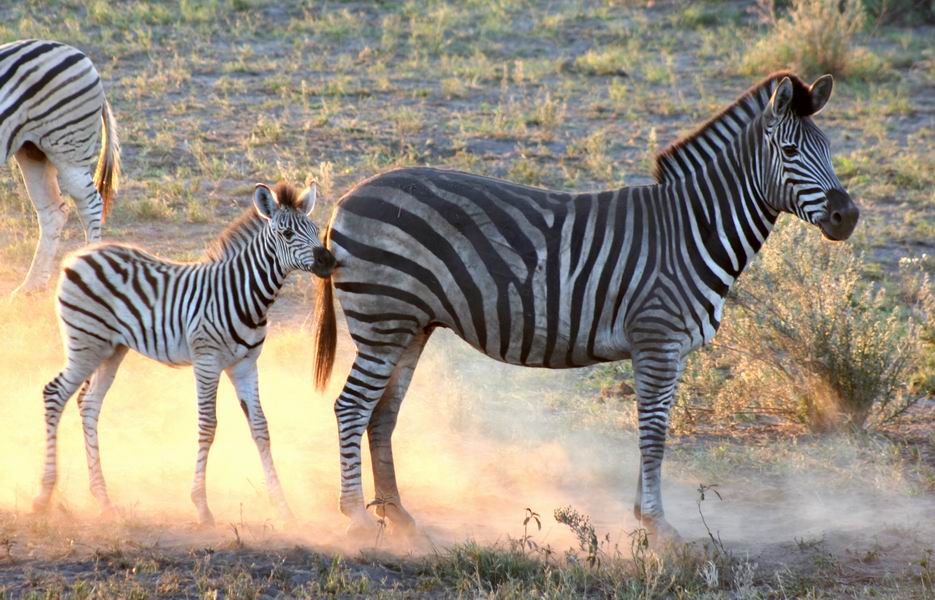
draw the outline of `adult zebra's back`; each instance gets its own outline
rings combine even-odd
[[[365,181],[339,200],[326,238],[339,264],[331,279],[359,353],[335,406],[340,432],[342,473],[341,507],[357,529],[371,527],[361,492],[359,442],[367,429],[379,507],[399,526],[414,523],[399,501],[390,440],[401,402],[422,349],[435,326],[447,327],[490,357],[520,365],[561,368],[632,358],[638,395],[641,467],[635,513],[650,529],[669,530],[662,508],[660,478],[669,411],[686,353],[714,337],[727,291],[764,242],[780,212],[790,212],[819,226],[829,239],[846,239],[855,228],[859,212],[832,171],[827,141],[810,117],[830,98],[832,80],[825,75],[810,86],[784,72],[762,81],[691,136],[677,142],[657,157],[657,185],[581,194],[548,191],[464,173],[425,168],[396,170]],[[320,296],[317,383],[322,387],[330,373],[336,337],[331,285],[325,282]]]
[[[29,292],[45,285],[49,279],[67,215],[67,207],[62,200],[59,186],[74,199],[88,242],[101,240],[101,226],[117,187],[119,168],[119,148],[114,119],[104,93],[100,77],[90,60],[81,51],[59,42],[39,40],[22,40],[0,46],[0,148],[5,163],[13,155],[21,169],[27,191],[36,211],[40,227],[40,239],[27,276],[17,291]]]

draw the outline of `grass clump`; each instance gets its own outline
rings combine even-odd
[[[863,30],[866,20],[861,0],[793,0],[791,8],[786,17],[778,18],[772,10],[769,18],[771,30],[754,47],[744,59],[741,70],[748,74],[759,74],[784,68],[789,68],[807,77],[812,77],[827,73],[838,76],[871,79],[883,76],[887,66],[881,59],[867,50],[854,46],[854,39]]]

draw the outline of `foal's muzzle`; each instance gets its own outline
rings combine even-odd
[[[330,251],[323,247],[317,247],[313,249],[313,258],[312,273],[320,277],[329,277],[332,273],[336,264],[336,260]]]
[[[838,241],[845,240],[851,236],[858,222],[860,210],[847,193],[841,190],[834,189],[827,192],[827,215],[825,219],[818,222],[824,236],[828,239]]]

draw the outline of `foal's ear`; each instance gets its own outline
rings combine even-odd
[[[254,197],[254,204],[258,215],[265,220],[271,219],[273,215],[279,208],[279,203],[274,192],[266,185],[257,182]]]
[[[772,126],[786,116],[791,107],[794,92],[792,83],[789,77],[784,77],[774,91],[765,112],[768,126]]]
[[[833,78],[831,74],[826,74],[816,79],[811,85],[809,90],[813,112],[813,114],[818,113],[825,105],[832,94],[833,82]]]
[[[317,184],[313,182],[300,195],[297,201],[297,207],[299,211],[304,212],[307,216],[311,216],[316,204],[317,198]]]

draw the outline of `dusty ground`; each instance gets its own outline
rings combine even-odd
[[[433,164],[564,189],[590,189],[648,182],[651,154],[731,100],[758,77],[739,68],[749,44],[764,31],[745,2],[651,3],[649,7],[600,2],[394,3],[276,3],[256,0],[168,3],[64,1],[0,6],[0,38],[49,37],[76,44],[91,56],[104,78],[123,141],[125,184],[107,230],[108,238],[140,244],[175,259],[191,259],[248,202],[254,182],[318,176],[329,204],[356,181],[394,165]],[[0,476],[0,585],[10,596],[146,597],[374,595],[548,595],[563,592],[529,585],[522,570],[502,573],[477,557],[473,567],[457,566],[454,553],[473,538],[507,566],[528,506],[543,515],[532,540],[555,550],[558,565],[575,536],[551,517],[553,509],[570,504],[592,518],[605,562],[634,562],[629,538],[637,454],[630,405],[597,405],[577,373],[548,373],[494,365],[446,335],[432,340],[397,429],[397,462],[405,500],[422,527],[415,539],[346,540],[337,506],[338,469],[331,402],[340,380],[321,396],[310,390],[310,335],[304,326],[314,293],[309,279],[295,277],[274,310],[275,329],[261,365],[261,387],[280,473],[300,523],[290,527],[276,521],[266,499],[258,461],[230,389],[221,390],[219,438],[212,452],[208,492],[220,526],[199,530],[187,498],[195,444],[192,374],[128,358],[107,401],[101,426],[104,468],[121,513],[110,522],[99,522],[88,493],[78,419],[71,408],[63,424],[61,491],[53,518],[40,520],[28,513],[38,479],[42,439],[40,390],[62,361],[50,294],[0,307],[7,400],[0,408],[8,468]],[[696,552],[711,558],[711,541],[699,511],[698,484],[718,484],[699,509],[734,562],[710,561],[721,573],[704,575],[705,559],[693,566],[683,595],[721,597],[933,597],[935,541],[935,406],[923,403],[906,422],[861,438],[821,438],[776,423],[742,430],[714,430],[674,439],[665,472],[669,516]],[[901,257],[935,252],[933,27],[880,26],[860,42],[880,56],[886,68],[868,79],[841,80],[819,123],[830,138],[838,173],[865,210],[853,242],[869,254],[867,277],[884,279]],[[14,288],[26,271],[37,232],[14,166],[0,175],[0,295]],[[652,597],[651,577],[643,573],[614,594]],[[341,339],[338,374],[349,365],[350,339]],[[73,222],[65,245],[74,249],[82,240]],[[608,588],[556,588],[605,596]],[[681,564],[676,556],[660,572],[663,579]]]

